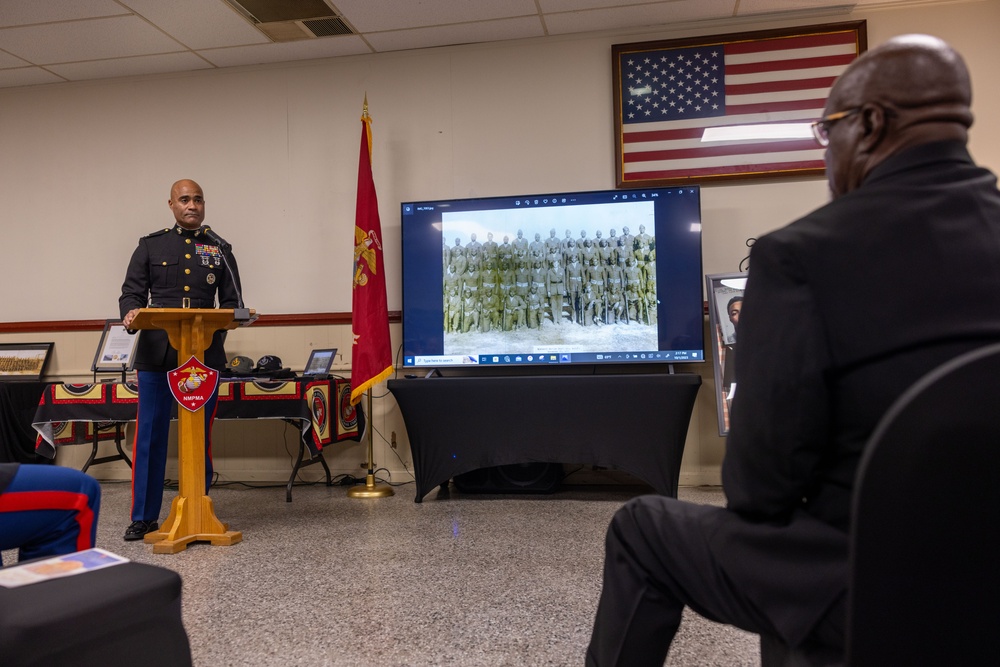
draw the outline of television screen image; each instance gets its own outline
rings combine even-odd
[[[402,203],[403,312],[403,366],[414,367],[680,362],[704,362],[701,254],[700,189],[696,186],[409,202]]]

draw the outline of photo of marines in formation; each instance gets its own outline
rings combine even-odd
[[[530,242],[521,228],[512,242],[507,234],[497,244],[491,231],[486,234],[487,240],[481,244],[473,232],[466,241],[449,233],[454,245],[443,244],[443,295],[445,334],[469,334],[551,327],[600,327],[618,325],[656,327],[657,296],[656,285],[656,241],[644,225],[640,225],[634,236],[628,226],[609,229],[606,237],[600,229],[591,236],[585,228],[576,235],[568,228],[561,239],[554,228],[543,241],[541,233],[534,233]]]

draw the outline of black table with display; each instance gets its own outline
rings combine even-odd
[[[291,489],[298,470],[316,463],[323,464],[328,485],[332,483],[331,472],[323,455],[324,446],[344,440],[359,440],[364,430],[364,415],[359,406],[350,405],[350,386],[349,381],[335,378],[280,381],[224,379],[220,384],[216,420],[254,419],[280,419],[298,425],[300,433],[299,454],[288,482],[286,500],[291,501]],[[138,393],[136,383],[105,382],[94,384],[55,384],[45,388],[31,424],[37,433],[36,449],[41,456],[55,457],[55,446],[91,443],[94,447],[89,464],[121,458],[131,465],[121,448],[122,425],[136,419]],[[120,455],[94,460],[99,440],[114,440]]]
[[[650,484],[659,493],[676,497],[681,463],[688,426],[701,379],[698,374],[646,374],[477,377],[437,377],[390,380],[387,385],[397,400],[408,432],[416,482],[416,502],[420,502],[427,493],[460,474],[487,467],[539,462],[587,464],[623,470]]]

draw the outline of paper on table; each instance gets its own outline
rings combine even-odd
[[[129,559],[98,548],[86,550],[0,569],[0,586],[11,588],[32,584],[51,579],[79,574],[129,562]]]

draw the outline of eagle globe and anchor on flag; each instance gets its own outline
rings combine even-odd
[[[382,250],[382,245],[378,238],[376,231],[372,229],[367,232],[355,225],[354,267],[353,288],[363,287],[367,285],[371,276],[378,273],[378,255],[375,249]],[[358,345],[359,334],[353,333],[353,343]]]
[[[378,256],[373,245],[381,252],[382,246],[374,229],[367,232],[356,226],[355,234],[354,262],[355,266],[353,287],[365,286],[369,280],[369,274],[377,274],[377,260]],[[367,272],[364,270],[367,265]]]

